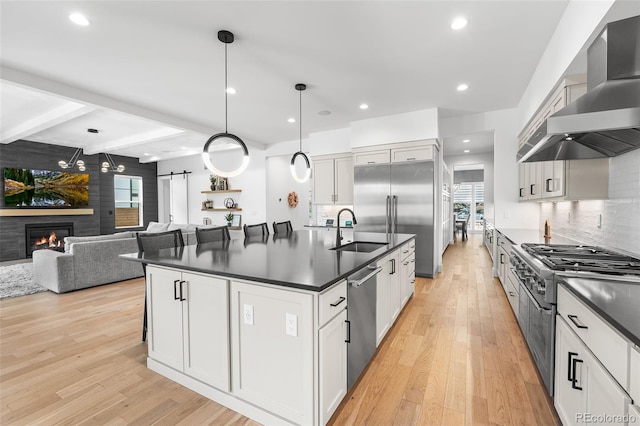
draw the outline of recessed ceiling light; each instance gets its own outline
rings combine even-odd
[[[365,110],[369,108],[370,107],[366,104],[364,103],[360,105],[359,108],[363,110]]]
[[[468,85],[464,83],[457,85],[457,91],[464,91],[468,89]]]
[[[147,156],[152,155],[149,153],[145,152],[144,155]]]
[[[470,141],[470,139],[465,139],[461,141],[464,143],[469,143]]]
[[[293,118],[288,118],[287,122],[288,121],[290,123],[295,123],[296,120]]]
[[[181,146],[181,149],[185,150],[189,148],[185,146]]]
[[[228,94],[232,94],[232,95],[237,93],[236,89],[232,87],[228,87],[226,90],[226,91]]]
[[[455,30],[458,30],[464,28],[467,24],[467,20],[463,17],[457,17],[452,21],[451,26],[451,28]]]
[[[76,24],[82,26],[86,26],[90,25],[90,22],[83,14],[79,13],[73,13],[69,15],[69,19]]]
[[[467,149],[468,150],[464,150],[464,153],[468,153],[471,151]]]
[[[327,110],[322,110],[318,112],[318,115],[325,116],[331,115],[331,111]]]

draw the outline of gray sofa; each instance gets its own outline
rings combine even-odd
[[[33,267],[35,281],[40,285],[56,293],[63,293],[115,282],[136,278],[144,276],[141,263],[122,260],[118,255],[138,251],[136,232],[121,232],[116,234],[81,237],[65,237],[65,253],[49,250],[38,250],[33,253]],[[188,245],[196,243],[195,232],[195,225],[162,224],[151,222],[145,232],[159,232],[175,229],[182,229],[184,242]]]

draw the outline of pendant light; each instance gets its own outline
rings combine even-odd
[[[225,131],[211,136],[207,141],[204,146],[202,154],[203,160],[207,168],[214,174],[221,177],[233,177],[242,173],[247,167],[249,163],[249,153],[246,145],[238,136],[228,133],[227,122],[227,98],[228,94],[227,79],[227,45],[234,41],[234,34],[225,30],[218,31],[218,39],[224,44],[225,50]],[[216,141],[224,142],[226,141],[239,145],[243,152],[243,158],[242,163],[238,169],[231,171],[224,171],[216,168],[213,164],[209,150]]]
[[[299,124],[300,132],[299,147],[299,151],[294,154],[291,160],[290,166],[291,172],[293,177],[297,182],[302,183],[306,182],[309,178],[311,173],[310,162],[307,156],[302,151],[302,91],[306,90],[306,85],[301,83],[295,84],[295,89],[299,91],[300,95],[300,107]],[[297,175],[295,165],[295,161],[298,156],[300,156],[304,159],[306,163],[306,167],[305,174],[302,178]]]

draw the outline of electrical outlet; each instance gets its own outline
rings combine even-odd
[[[297,337],[297,317],[296,315],[287,313],[286,316],[286,334],[290,336]]]
[[[250,325],[254,325],[253,309],[253,305],[244,304],[243,308],[243,312],[244,324]]]

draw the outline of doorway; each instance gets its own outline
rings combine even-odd
[[[457,219],[465,219],[470,215],[467,232],[482,232],[485,209],[484,188],[484,170],[482,164],[474,164],[476,165],[454,166],[454,178],[453,211]]]
[[[188,173],[178,174],[158,177],[158,218],[159,222],[164,223],[174,222],[173,223],[185,224],[189,223],[188,198]]]

